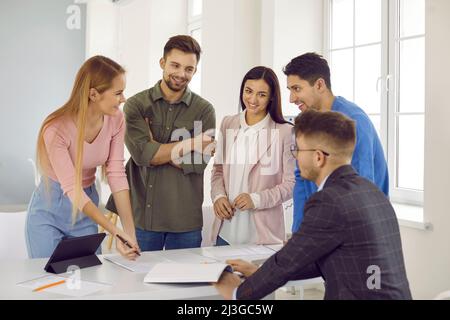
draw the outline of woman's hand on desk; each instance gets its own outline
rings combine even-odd
[[[217,217],[222,220],[226,219],[229,220],[233,217],[234,213],[234,210],[232,206],[227,197],[221,197],[214,202],[214,212]]]
[[[239,259],[230,259],[232,260],[227,260],[226,263],[232,266],[233,270],[233,271],[237,271],[243,274],[245,278],[247,278],[251,276],[258,268],[258,266],[249,262]]]
[[[127,234],[123,232],[119,232],[118,235],[120,235],[129,245],[129,246],[124,243],[120,241],[118,237],[116,237],[116,247],[119,253],[124,257],[130,260],[136,260],[137,256],[138,256],[136,252],[140,253],[141,251],[137,243],[136,239],[131,237]]]

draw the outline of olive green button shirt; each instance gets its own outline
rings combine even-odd
[[[163,99],[159,81],[154,87],[143,91],[128,99],[124,107],[126,127],[125,143],[131,156],[126,166],[130,189],[132,206],[136,228],[160,232],[185,232],[202,229],[203,223],[202,214],[203,192],[203,174],[210,157],[204,159],[201,154],[192,152],[184,157],[180,169],[168,164],[153,166],[150,162],[158,150],[160,145],[192,137],[215,127],[215,112],[213,106],[207,101],[187,88],[180,101],[172,104]],[[196,127],[200,124],[193,121],[201,121],[202,129]],[[151,142],[149,130],[149,125],[153,138]]]

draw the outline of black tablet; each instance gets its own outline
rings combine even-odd
[[[97,257],[95,253],[101,244],[106,235],[104,232],[90,235],[78,237],[64,238],[60,241],[44,268],[45,271],[53,273],[66,273],[69,266],[77,266],[79,269],[101,264],[101,262]]]

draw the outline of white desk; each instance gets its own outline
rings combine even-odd
[[[121,300],[130,299],[223,299],[218,294],[215,288],[209,284],[147,284],[142,282],[146,274],[131,272],[123,268],[105,260],[100,256],[103,264],[95,267],[81,269],[81,280],[99,282],[111,284],[112,286],[104,290],[88,296],[83,297],[83,299],[117,299]],[[68,299],[68,297],[43,291],[39,292],[33,292],[29,289],[17,286],[18,283],[37,278],[46,274],[43,269],[48,259],[29,259],[27,260],[0,260],[0,299]],[[206,256],[211,256],[211,251],[220,250],[218,247],[201,248],[176,250],[181,252],[187,252],[200,254]],[[250,260],[257,258],[263,259],[263,256],[253,256]],[[265,298],[268,299],[274,299],[274,293]],[[164,255],[165,251],[157,251],[158,254]],[[245,247],[247,246],[232,246],[235,248]],[[175,250],[169,250],[172,255]]]

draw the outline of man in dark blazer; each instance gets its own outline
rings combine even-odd
[[[353,121],[338,112],[305,111],[295,119],[296,145],[292,149],[303,177],[316,183],[318,191],[306,202],[304,220],[300,228],[279,252],[273,255],[260,267],[241,260],[229,260],[235,271],[242,272],[247,279],[242,283],[238,276],[225,271],[218,283],[214,284],[220,293],[227,299],[260,299],[282,286],[288,281],[322,276],[325,281],[325,299],[411,299],[411,295],[405,269],[398,223],[392,206],[384,194],[370,181],[359,176],[350,165],[356,140],[355,125]]]

